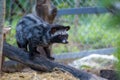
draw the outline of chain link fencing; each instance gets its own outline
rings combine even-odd
[[[107,24],[106,22],[107,20],[111,15],[110,13],[101,14],[97,13],[95,14],[88,14],[70,15],[64,15],[56,17],[54,23],[62,24],[71,26],[71,30],[69,32],[69,44],[63,45],[65,44],[54,44],[53,48],[53,52],[56,53],[73,52],[77,52],[85,50],[92,50],[96,49],[107,48],[114,47],[116,45],[116,41],[118,36],[119,31],[116,31],[107,27],[106,28]],[[101,7],[99,0],[64,0],[52,0],[53,4],[59,9],[61,9],[65,8],[66,9],[71,8],[75,8],[92,7]],[[11,4],[13,3],[9,2],[12,0],[6,0],[7,4],[6,24],[7,25],[11,24],[13,29],[11,33],[13,34],[9,37],[8,38],[8,42],[15,44],[15,42],[14,38],[11,38],[11,36],[14,37],[15,31],[15,26],[18,20],[24,15],[21,9],[15,4],[17,6],[14,6],[14,10],[12,14],[15,14],[12,18],[10,12],[12,10],[11,7],[12,9]],[[31,12],[31,10],[35,2],[35,0],[19,0],[23,7],[27,13]],[[12,23],[10,23],[11,18],[13,19]]]

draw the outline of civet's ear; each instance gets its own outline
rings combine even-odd
[[[70,28],[70,26],[67,26],[65,28],[67,32]]]
[[[50,31],[51,34],[54,34],[57,30],[57,28],[56,27],[52,27]]]

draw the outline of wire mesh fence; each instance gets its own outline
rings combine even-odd
[[[90,6],[88,7],[94,6],[98,6],[96,3],[99,1],[97,0],[88,0],[90,1],[86,0],[52,0],[55,5],[59,8],[68,8],[81,7],[85,7]]]
[[[96,49],[107,48],[112,47],[116,45],[116,41],[118,36],[115,32],[114,30],[108,30],[106,20],[112,15],[109,13],[101,14],[97,13],[95,14],[86,14],[70,15],[64,15],[57,18],[55,22],[56,23],[67,25],[70,25],[71,27],[71,29],[69,33],[69,43],[68,45],[64,45],[64,48],[60,50],[62,51],[65,52],[71,52],[87,50]],[[53,0],[53,2],[57,7],[59,9],[68,8],[66,9],[71,8],[76,8],[93,7],[104,7],[100,5],[104,3],[102,3],[101,4],[99,0],[68,0]],[[57,48],[60,49],[60,48],[61,47]],[[62,45],[57,45],[60,46]],[[117,36],[114,36],[115,35]]]
[[[106,20],[112,15],[109,13],[103,14],[99,14],[97,13],[95,14],[85,14],[71,15],[67,15],[59,16],[55,19],[54,23],[62,24],[66,25],[70,25],[71,26],[71,30],[69,32],[69,44],[64,45],[62,44],[55,44],[53,47],[53,52],[56,53],[72,52],[76,52],[86,50],[97,49],[113,47],[116,45],[116,42],[118,35],[117,33],[120,31],[115,31],[107,28],[106,25],[107,27]],[[98,4],[103,4],[97,1],[100,1],[98,0],[63,0],[52,0],[53,4],[59,9],[67,8],[65,9],[72,8],[90,7],[102,7]],[[12,6],[11,7],[12,2],[11,1],[13,0],[8,0],[6,1],[8,5],[7,5],[6,24],[10,24],[9,23],[12,17],[12,25],[13,31],[12,29],[12,34],[15,34],[15,26],[18,20],[24,15],[22,10],[14,3],[14,10],[12,14],[10,14],[10,13]],[[27,13],[31,12],[33,5],[34,7],[35,1],[36,0],[19,0],[21,4]],[[8,38],[8,43],[9,41],[11,44],[11,40],[13,45],[14,43],[15,45],[15,39],[14,42],[12,38]],[[13,37],[14,37],[14,35],[10,35]],[[14,16],[10,16],[14,14]]]

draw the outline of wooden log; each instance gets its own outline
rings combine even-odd
[[[2,69],[1,71],[2,67],[2,59],[3,53],[2,55],[3,43],[3,28],[5,16],[5,2],[6,4],[5,0],[0,0],[0,77],[1,75]]]
[[[4,72],[11,73],[16,72],[20,72],[24,69],[28,67],[18,62],[11,60],[8,61],[6,61],[3,63],[2,70]]]
[[[62,64],[52,61],[42,56],[36,56],[34,60],[30,60],[29,57],[28,53],[29,54],[30,53],[25,52],[22,50],[16,47],[10,45],[6,43],[4,43],[3,46],[3,52],[5,56],[12,60],[16,61],[25,65],[34,69],[38,71],[51,71],[55,68],[57,68],[61,70],[70,72],[74,76],[80,79],[81,80],[106,80],[104,79],[89,73],[79,70],[76,69],[72,67]]]
[[[11,28],[9,27],[4,27],[3,30],[2,34],[4,42],[5,40],[6,42],[6,35],[10,32]],[[5,59],[4,55],[1,56],[2,60],[0,62],[1,62],[1,66],[3,67],[3,62],[4,64]],[[2,69],[2,68],[1,68],[1,69]]]
[[[120,74],[117,73],[120,73],[120,71],[112,70],[102,69],[104,70],[100,70],[100,76],[105,78],[109,80],[120,80]]]

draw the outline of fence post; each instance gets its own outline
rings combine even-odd
[[[3,45],[3,27],[4,23],[5,9],[5,0],[0,0],[0,75],[1,77],[2,67],[2,59],[3,53],[2,55]]]
[[[74,20],[75,27],[75,31],[77,31],[77,27],[79,23],[79,16],[77,15],[75,15]],[[79,8],[80,6],[80,0],[74,0],[75,2],[75,8]]]

